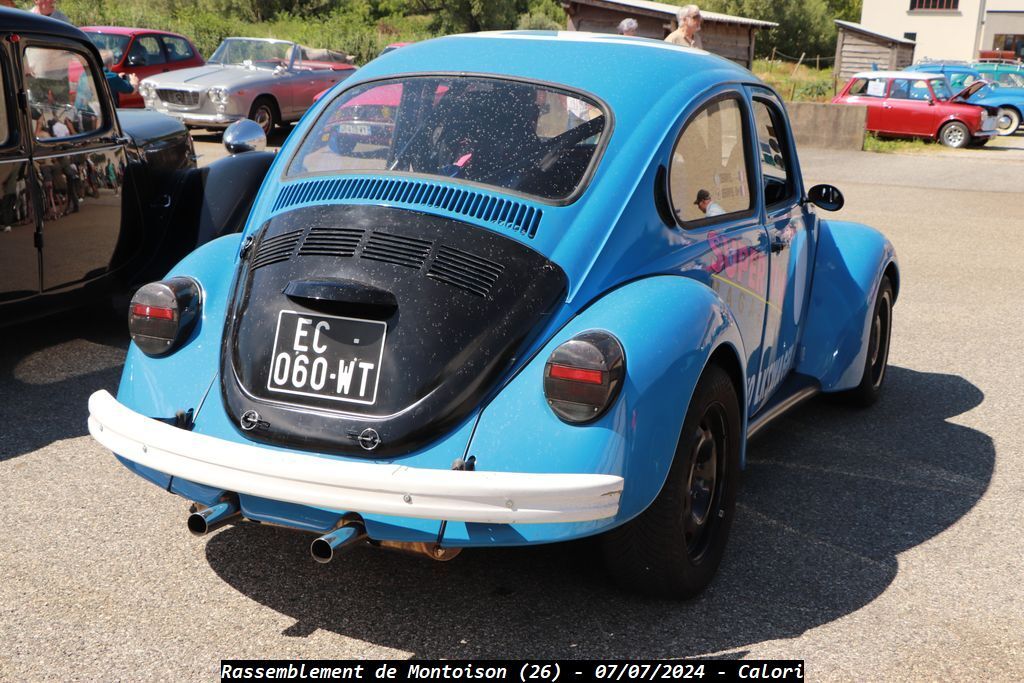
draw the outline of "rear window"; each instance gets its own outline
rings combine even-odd
[[[856,78],[849,88],[848,95],[853,96],[857,95],[861,96],[884,97],[888,84],[887,79],[881,78],[867,79],[869,78]]]
[[[608,116],[597,103],[583,95],[535,84],[488,78],[447,76],[394,79],[358,86],[342,94],[323,111],[287,168],[286,177],[323,173],[393,171],[467,180],[552,200],[567,199],[581,186],[606,133]]]

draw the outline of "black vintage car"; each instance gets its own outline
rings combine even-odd
[[[198,245],[243,226],[255,191],[273,155],[266,153],[236,155],[198,169],[191,139],[181,123],[155,112],[115,111],[98,50],[77,27],[22,11],[0,8],[0,326],[86,302],[100,301],[109,294],[161,276],[174,263]]]

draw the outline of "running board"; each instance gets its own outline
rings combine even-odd
[[[820,392],[820,387],[817,381],[809,377],[792,373],[782,384],[767,405],[754,417],[748,420],[747,439],[749,440],[772,422]]]

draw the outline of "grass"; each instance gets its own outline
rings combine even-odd
[[[864,151],[883,153],[920,153],[932,151],[937,147],[936,143],[919,138],[911,139],[897,139],[881,138],[870,132],[865,135]]]
[[[756,76],[777,90],[782,97],[789,101],[820,102],[830,102],[835,93],[835,85],[833,79],[833,69],[829,67],[820,69],[805,64],[797,65],[776,60],[759,59],[755,61],[752,69]]]

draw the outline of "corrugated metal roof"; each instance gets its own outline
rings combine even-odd
[[[584,0],[573,0],[581,4],[596,6],[618,5],[626,9],[643,10],[649,13],[664,14],[674,19],[682,6],[665,3],[642,0],[598,0],[594,1]],[[779,25],[774,22],[764,21],[701,10],[701,14],[704,20],[712,22],[735,24],[748,26],[756,28],[773,28]]]
[[[840,20],[834,20],[835,24],[840,27],[877,37],[882,39],[912,46],[916,45],[916,41],[887,35],[868,29],[862,25],[857,23]]]

